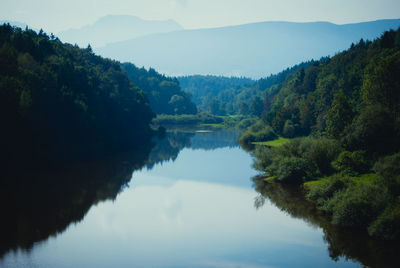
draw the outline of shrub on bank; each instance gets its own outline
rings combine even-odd
[[[266,125],[261,121],[260,121],[253,125],[240,137],[239,142],[242,146],[245,149],[250,150],[254,149],[254,145],[251,144],[254,142],[256,142],[272,140],[278,138],[278,137],[274,131],[270,126]]]
[[[367,227],[373,221],[374,221],[381,211],[385,208],[389,201],[388,193],[386,189],[372,184],[365,184],[352,184],[347,188],[336,193],[328,202],[332,203],[332,223],[344,226],[356,226]]]
[[[400,195],[400,152],[392,155],[388,156],[382,158],[377,161],[373,168],[376,172],[382,179],[382,183],[389,189],[392,195],[396,196]]]
[[[365,151],[359,150],[361,151],[348,152],[350,151],[342,151],[337,158],[332,164],[333,167],[338,171],[351,175],[356,175],[361,174],[368,173],[371,167],[371,166],[367,159],[366,160],[366,155]]]
[[[201,113],[197,114],[177,115],[164,115],[166,114],[159,115],[155,118],[153,119],[152,124],[157,125],[186,125],[207,124],[216,124],[221,123],[224,121],[221,117],[209,114]]]
[[[318,207],[324,210],[332,210],[326,207],[327,201],[333,197],[336,193],[346,187],[347,180],[340,175],[336,174],[327,178],[322,181],[317,185],[311,188],[308,192],[306,196],[307,199],[315,202]]]
[[[370,235],[388,240],[396,240],[400,239],[400,198],[394,205],[389,205],[368,228],[368,232]]]
[[[340,152],[340,144],[335,140],[324,138],[311,138],[298,138],[293,140],[278,147],[270,148],[265,147],[255,152],[257,159],[257,163],[255,166],[259,169],[267,172],[276,177],[277,180],[284,182],[300,183],[311,178],[332,174],[334,170],[331,163],[337,156]],[[269,151],[268,153],[262,153],[262,150]],[[264,159],[268,156],[268,160]],[[294,178],[294,176],[298,176],[298,178]]]

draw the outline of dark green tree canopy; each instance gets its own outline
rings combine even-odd
[[[191,100],[191,94],[183,92],[176,78],[170,78],[160,74],[151,68],[147,70],[144,68],[137,68],[134,64],[128,63],[123,63],[122,68],[126,71],[127,75],[132,82],[146,93],[149,99],[150,105],[153,111],[157,114],[197,114],[197,107]]]
[[[0,120],[2,124],[2,130],[0,134],[1,151],[9,162],[7,166],[21,158],[53,158],[57,155],[64,156],[84,157],[95,152],[101,155],[117,150],[127,150],[139,145],[134,141],[151,135],[149,124],[153,116],[146,95],[131,83],[117,62],[94,55],[90,48],[82,49],[68,44],[64,44],[54,37],[50,38],[42,30],[38,33],[29,29],[24,30],[5,24],[0,27]]]

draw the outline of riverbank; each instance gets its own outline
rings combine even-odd
[[[332,224],[343,227],[355,228],[367,232],[370,236],[385,240],[400,240],[400,200],[399,196],[400,182],[399,170],[400,154],[396,154],[373,161],[361,151],[349,152],[343,149],[338,141],[331,139],[319,137],[306,137],[304,138],[297,138],[274,147],[257,145],[253,151],[256,157],[255,167],[262,171],[267,172],[268,176],[264,176],[263,181],[297,185],[305,189],[304,195],[306,199],[314,203],[318,211],[326,216]],[[279,139],[268,142],[274,144],[279,144]]]
[[[247,116],[236,115],[220,116],[204,113],[199,113],[194,115],[188,114],[190,115],[164,115],[166,114],[157,115],[157,117],[152,120],[152,125],[157,126],[155,127],[161,126],[166,128],[177,127],[203,128],[216,129],[245,129],[256,120]]]

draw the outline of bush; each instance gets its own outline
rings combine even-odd
[[[346,189],[338,192],[330,199],[327,205],[332,205],[332,223],[344,226],[356,226],[367,227],[379,214],[382,209],[386,206],[389,201],[388,193],[386,189],[370,184],[353,184]]]
[[[346,187],[347,182],[345,178],[338,174],[332,176],[325,179],[310,189],[306,196],[307,199],[315,202],[318,207],[322,209],[328,211],[332,211],[327,206],[327,202],[338,192]]]
[[[237,126],[239,130],[244,130],[248,129],[251,125],[255,124],[258,121],[254,118],[248,118],[241,120]]]
[[[259,142],[271,140],[278,138],[278,137],[271,127],[269,125],[265,125],[261,120],[255,124],[253,125],[240,137],[239,142],[245,149],[249,150],[253,150],[254,148],[255,147],[251,144],[254,142]]]
[[[396,151],[400,148],[398,134],[392,123],[387,109],[379,105],[371,105],[364,107],[359,116],[355,118],[350,126],[345,130],[345,134],[343,138],[343,142],[346,146],[346,148],[353,150],[365,150],[370,154],[374,153],[385,154]]]
[[[306,174],[305,171],[307,163],[305,159],[296,157],[282,157],[279,159],[275,159],[266,169],[274,176],[275,176],[278,181],[286,183],[302,183],[304,178]]]
[[[340,143],[336,140],[324,138],[304,138],[301,143],[299,147],[300,152],[301,156],[305,158],[307,162],[308,166],[307,173],[309,177],[317,177],[325,175],[330,175],[335,171],[331,164],[331,163],[339,154],[341,150]]]
[[[259,145],[260,146],[255,146],[254,153],[256,160],[253,165],[255,169],[266,172],[267,171],[266,168],[268,166],[272,163],[271,158],[271,151],[270,149],[266,149],[265,146]]]
[[[365,155],[365,151],[356,151],[352,152],[346,151],[342,151],[336,159],[332,164],[333,167],[337,170],[344,173],[351,175],[355,175],[367,173],[370,169],[370,165],[368,161],[366,160]]]
[[[400,152],[395,154],[382,158],[378,161],[376,163],[373,168],[376,172],[382,179],[383,183],[388,187],[392,194],[392,195],[396,196],[400,195]]]
[[[400,239],[400,200],[398,200],[396,204],[387,207],[383,212],[368,228],[368,233],[373,236],[383,239],[390,240],[396,240]]]
[[[334,140],[323,138],[297,138],[278,147],[259,149],[257,150],[269,150],[269,152],[264,154],[259,152],[255,155],[258,159],[256,167],[262,170],[269,172],[272,176],[276,176],[278,180],[281,180],[287,182],[301,182],[306,179],[325,175],[329,175],[335,170],[331,167],[330,163],[336,158],[340,151],[340,146],[338,142]],[[254,138],[254,137],[246,133],[243,137],[249,140]],[[295,179],[292,177],[297,174],[299,178]],[[261,159],[266,157],[270,160]]]
[[[252,132],[255,133],[260,131],[267,126],[262,120],[260,120],[255,123],[256,124],[251,125],[249,129],[251,133]]]

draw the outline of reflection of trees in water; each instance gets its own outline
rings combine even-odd
[[[239,134],[237,131],[221,130],[220,131],[206,132],[187,132],[175,131],[167,132],[165,138],[157,140],[155,146],[150,154],[149,159],[147,162],[146,167],[150,169],[156,164],[171,160],[174,161],[182,149],[186,148],[210,150],[227,147],[233,147],[238,146],[237,141]]]
[[[198,133],[191,139],[191,149],[197,149],[212,150],[220,148],[228,147],[232,148],[238,146],[237,140],[238,140],[240,136],[238,131],[222,130],[221,131]]]
[[[359,262],[367,267],[398,267],[398,254],[400,251],[400,246],[395,243],[373,239],[365,233],[355,229],[344,229],[331,224],[329,218],[316,209],[314,205],[306,200],[304,196],[304,190],[298,186],[276,183],[272,183],[266,182],[261,176],[253,178],[255,190],[260,194],[255,200],[255,207],[259,208],[264,205],[266,199],[268,200],[281,210],[287,213],[293,217],[301,219],[314,226],[322,228],[324,235],[324,239],[328,245],[329,254],[332,259],[336,261],[341,257]]]
[[[151,149],[150,142],[143,140],[139,151],[110,156],[105,160],[94,160],[72,164],[59,165],[55,168],[42,169],[29,172],[3,174],[0,184],[1,223],[0,230],[0,257],[10,250],[15,250],[19,248],[30,251],[34,244],[62,232],[72,223],[81,221],[92,205],[108,199],[115,199],[118,194],[130,180],[133,171],[143,166]]]
[[[79,160],[75,163],[66,163],[62,157],[55,157],[48,162],[38,161],[28,166],[39,166],[41,167],[29,172],[11,172],[3,173],[0,182],[0,206],[1,212],[0,239],[0,258],[10,250],[15,250],[19,248],[29,251],[35,243],[46,240],[49,236],[54,236],[64,231],[70,224],[81,221],[89,210],[91,206],[107,199],[114,199],[132,178],[132,172],[146,165],[150,169],[157,163],[170,160],[175,160],[180,151],[185,147],[190,148],[192,138],[198,136],[199,134],[184,132],[168,132],[165,138],[157,141],[157,144],[151,152],[151,142],[145,138],[141,139],[140,149],[136,148],[135,152],[131,152],[110,156],[106,160],[98,158],[84,161]],[[220,132],[200,134],[196,141],[196,148],[204,148],[208,141],[212,144],[205,149],[224,147],[233,143],[228,140],[234,138],[233,134]],[[21,162],[20,166],[27,166]]]
[[[146,163],[146,167],[149,169],[153,168],[155,164],[161,163],[172,160],[173,161],[176,159],[180,151],[186,147],[190,147],[190,140],[194,135],[194,133],[184,132],[180,132],[167,132],[165,137],[161,139],[157,139],[156,144],[150,154],[147,162]]]

